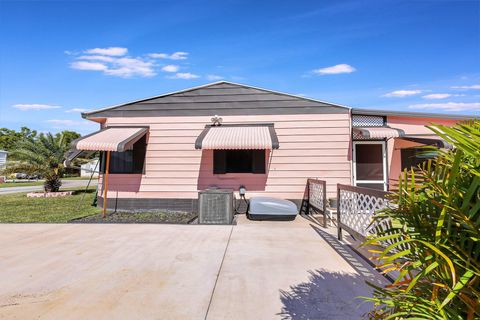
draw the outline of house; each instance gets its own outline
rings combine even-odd
[[[107,206],[122,209],[153,209],[196,210],[197,191],[212,187],[239,189],[242,185],[247,189],[247,197],[260,195],[300,201],[303,196],[307,178],[314,177],[327,181],[328,196],[336,196],[336,183],[351,184],[386,190],[395,185],[402,167],[415,164],[415,147],[426,145],[447,146],[424,126],[432,122],[450,125],[469,117],[419,113],[393,112],[357,109],[321,101],[235,83],[222,81],[81,114],[84,118],[99,123],[101,130],[76,140],[72,147],[80,151],[102,151],[100,186],[99,205],[103,206],[103,198],[107,195]],[[108,165],[108,187],[101,186]]]
[[[0,170],[1,170],[5,169],[7,160],[7,156],[8,152],[3,150],[0,150]]]
[[[99,163],[99,159],[94,159],[90,161],[81,165],[80,168],[80,176],[82,177],[86,177],[91,178],[89,177],[97,178],[99,174],[99,166],[98,168]]]

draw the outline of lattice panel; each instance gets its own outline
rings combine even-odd
[[[374,227],[370,225],[375,212],[386,207],[388,203],[388,201],[382,197],[378,197],[347,190],[340,190],[340,195],[339,206],[341,219],[341,223],[345,225],[364,236],[366,236],[374,232]]]
[[[364,136],[359,133],[354,131],[352,134],[353,141],[354,140],[367,140]]]
[[[324,185],[319,183],[310,183],[309,186],[309,203],[318,209],[323,211],[325,194]]]
[[[353,115],[352,120],[352,127],[381,127],[385,125],[384,117],[380,116],[360,115]]]

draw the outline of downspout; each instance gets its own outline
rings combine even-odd
[[[353,115],[352,112],[352,108],[349,108],[349,126],[350,130],[349,135],[349,154],[350,160],[349,158],[350,164],[351,173],[350,176],[350,185],[353,185],[354,180],[353,177],[354,168],[353,167],[353,136],[352,119]]]

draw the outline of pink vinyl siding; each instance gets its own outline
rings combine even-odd
[[[449,120],[437,118],[425,118],[403,117],[395,117],[389,116],[387,119],[387,124],[391,127],[404,130],[406,135],[431,135],[425,137],[432,138],[436,135],[429,129],[426,126],[434,123],[451,126],[458,122],[457,120]],[[417,144],[399,139],[389,139],[387,143],[388,156],[389,186],[395,186],[398,182],[399,175],[401,174],[401,149],[419,146],[419,144]]]
[[[213,150],[195,150],[194,144],[197,137],[210,121],[211,116],[185,117],[132,117],[124,118],[116,117],[107,119],[107,126],[122,125],[137,125],[150,126],[145,163],[145,171],[144,175],[118,174],[110,174],[108,197],[131,198],[197,198],[197,191],[212,185],[224,188],[232,188],[236,190],[242,185],[246,186],[248,196],[265,195],[291,199],[302,199],[307,178],[312,177],[327,180],[328,196],[336,196],[336,183],[351,184],[350,133],[350,118],[348,114],[274,115],[236,116],[223,116],[223,123],[274,123],[280,146],[279,150],[267,151],[267,174],[213,174]]]

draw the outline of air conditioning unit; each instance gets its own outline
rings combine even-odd
[[[224,189],[208,189],[199,192],[198,197],[198,214],[199,224],[232,224],[234,215],[234,196],[232,190]]]

